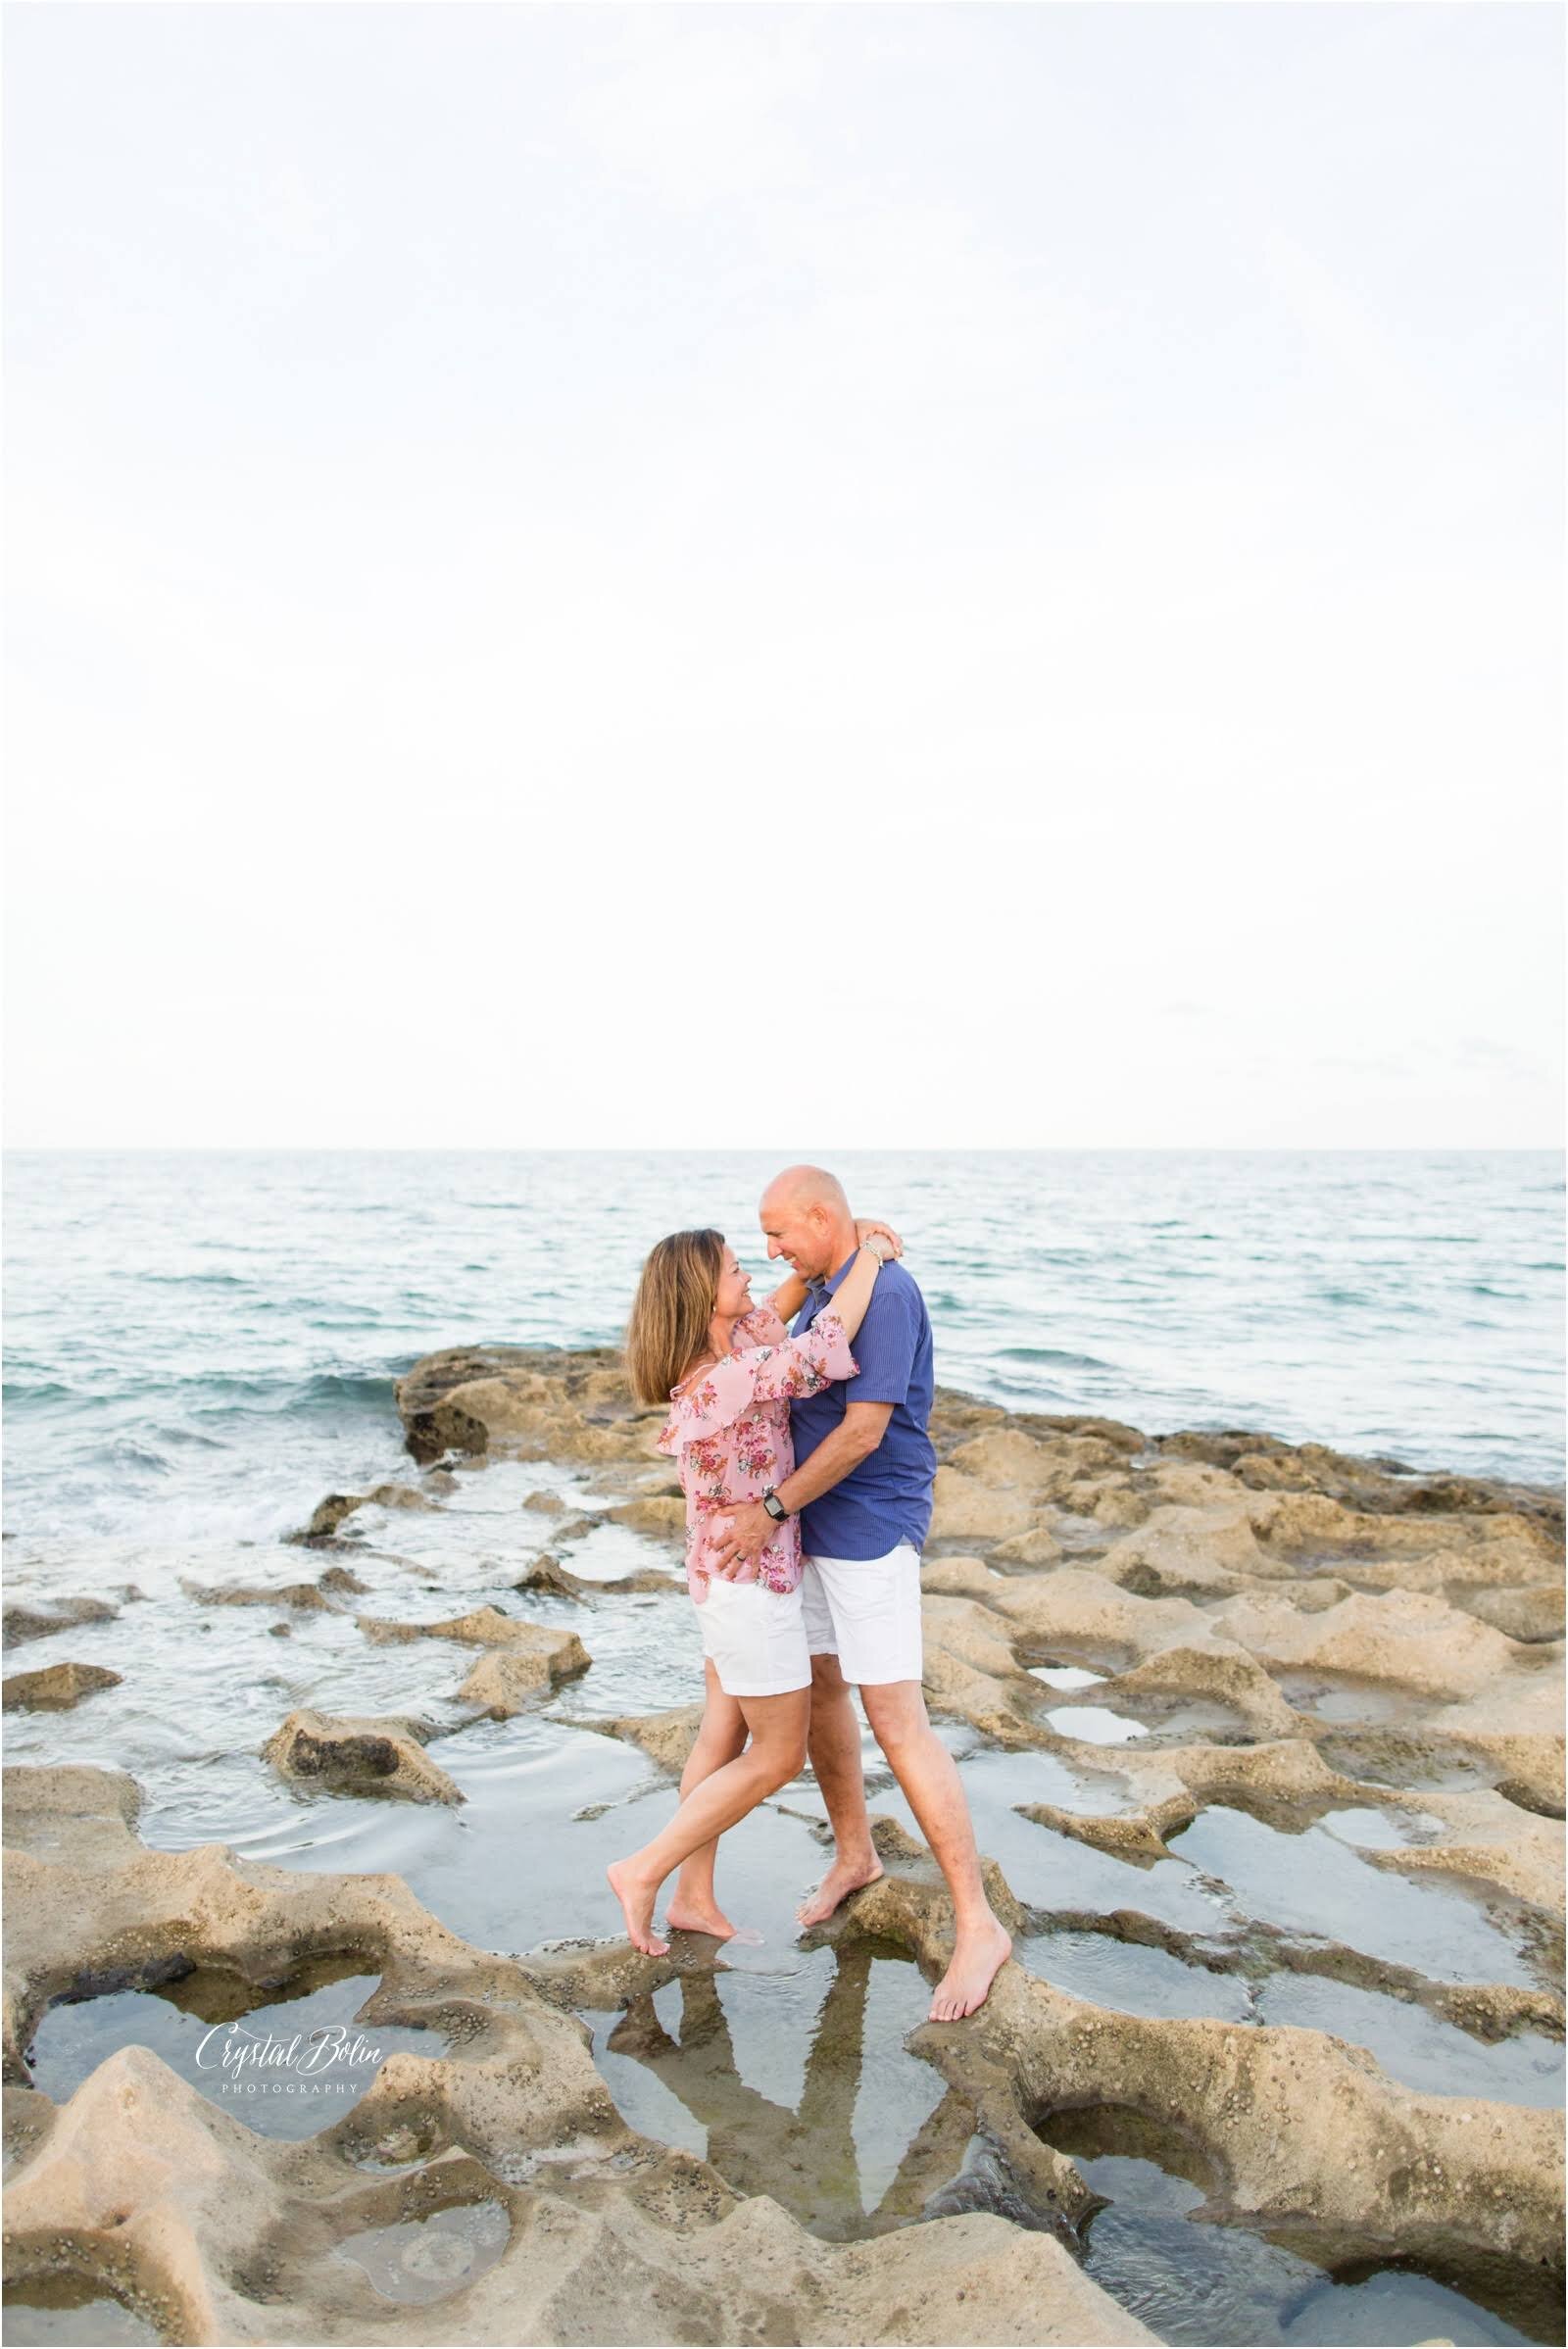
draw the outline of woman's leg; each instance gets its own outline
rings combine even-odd
[[[808,1687],[780,1695],[737,1699],[752,1739],[746,1751],[712,1772],[686,1796],[669,1825],[638,1852],[607,1869],[607,1877],[622,1906],[629,1939],[647,1955],[666,1955],[668,1944],[652,1933],[652,1915],[659,1889],[671,1870],[749,1813],[757,1804],[798,1775],[805,1763],[810,1693]]]
[[[739,1699],[724,1694],[711,1659],[705,1659],[707,1702],[699,1733],[681,1776],[680,1791],[683,1798],[720,1767],[739,1756],[746,1744],[747,1730]],[[717,1905],[712,1879],[718,1846],[716,1837],[692,1852],[685,1861],[667,1906],[666,1921],[671,1929],[704,1933],[722,1938],[731,1937],[736,1930]]]

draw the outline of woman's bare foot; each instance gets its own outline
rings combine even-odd
[[[668,1943],[657,1937],[652,1931],[653,1910],[658,1886],[639,1880],[633,1873],[629,1861],[613,1862],[606,1870],[607,1879],[622,1909],[628,1937],[638,1950],[653,1957],[668,1954]]]
[[[949,1969],[934,1991],[928,2019],[935,2021],[956,2020],[967,2015],[983,2004],[997,1973],[1011,1953],[1011,1939],[993,1915],[982,1925],[958,1933]]]
[[[852,1863],[836,1860],[821,1884],[803,1902],[797,1910],[797,1919],[804,1930],[820,1923],[832,1914],[849,1894],[876,1881],[884,1872],[874,1852],[866,1863]]]
[[[694,1902],[672,1897],[666,1907],[665,1923],[670,1930],[703,1933],[718,1939],[727,1939],[735,1936],[736,1929],[713,1902]]]

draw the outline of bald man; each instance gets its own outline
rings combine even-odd
[[[933,1396],[932,1333],[921,1292],[902,1264],[885,1263],[853,1346],[859,1374],[790,1405],[796,1467],[770,1496],[774,1510],[801,1515],[804,1614],[813,1673],[809,1755],[835,1832],[835,1861],[822,1884],[798,1912],[803,1927],[820,1923],[850,1894],[883,1873],[871,1841],[851,1688],[858,1685],[867,1720],[939,1863],[955,1902],[956,1939],[952,1963],[932,1997],[931,2020],[955,2020],[979,2008],[1012,1944],[985,1898],[971,1824],[956,1766],[930,1725],[922,1697],[919,1556],[929,1529],[936,1459],[927,1429]],[[800,1164],[774,1178],[760,1204],[770,1258],[785,1258],[808,1285],[796,1335],[826,1305],[854,1263],[858,1238],[843,1186],[825,1169]],[[759,1554],[777,1525],[764,1500],[736,1510],[718,1568],[730,1571]]]

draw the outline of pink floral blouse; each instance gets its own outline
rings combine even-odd
[[[770,1306],[760,1304],[735,1322],[731,1351],[671,1393],[671,1414],[656,1448],[677,1457],[687,1504],[686,1563],[689,1591],[697,1604],[706,1600],[714,1553],[728,1529],[727,1511],[756,1500],[790,1475],[794,1466],[788,1402],[858,1372],[839,1314],[824,1308],[802,1336],[792,1338]],[[795,1590],[802,1578],[799,1518],[794,1514],[774,1532],[757,1560],[743,1562],[736,1581],[758,1580],[780,1594]]]

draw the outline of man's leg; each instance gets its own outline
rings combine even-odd
[[[954,1902],[956,1933],[953,1960],[932,1998],[930,2020],[951,2020],[968,2014],[983,2003],[995,1975],[1011,1952],[1011,1940],[990,1907],[983,1888],[973,1830],[956,1762],[930,1726],[918,1680],[861,1684],[861,1697],[874,1735],[942,1870]]]
[[[864,1787],[859,1732],[850,1687],[844,1680],[836,1654],[823,1652],[811,1656],[812,1687],[808,1747],[809,1760],[826,1806],[835,1840],[835,1858],[825,1879],[796,1911],[804,1929],[824,1921],[851,1892],[876,1880],[883,1872],[871,1841]]]

